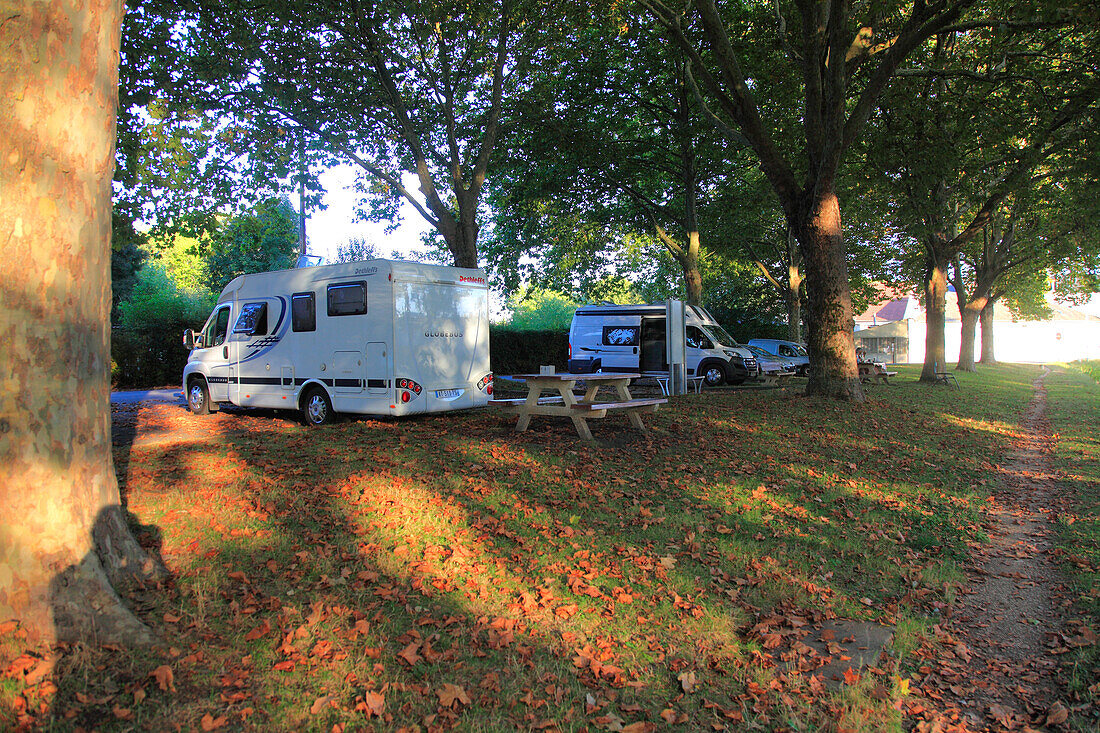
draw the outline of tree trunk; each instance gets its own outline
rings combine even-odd
[[[854,401],[864,401],[864,393],[858,377],[853,334],[853,311],[843,244],[839,203],[834,191],[829,190],[814,202],[797,234],[806,265],[808,306],[808,348],[810,360],[810,374],[806,390],[806,395],[819,395]]]
[[[961,309],[961,325],[960,352],[956,369],[960,371],[975,372],[975,340],[977,323],[981,312],[984,299],[971,300]]]
[[[793,341],[797,343],[801,343],[801,312],[800,285],[788,292],[786,300],[786,306],[788,329],[788,340]]]
[[[994,312],[996,299],[992,298],[987,301],[980,314],[981,342],[981,354],[980,361],[982,364],[991,365],[996,363],[994,347]]]
[[[152,576],[157,569],[130,535],[123,516],[112,462],[109,402],[109,345],[111,196],[122,3],[118,0],[62,1],[56,3],[26,2],[0,25],[0,53],[4,90],[0,108],[0,155],[5,171],[0,178],[0,257],[11,265],[0,283],[0,326],[6,382],[0,404],[0,462],[3,466],[5,494],[0,537],[0,620],[17,618],[34,640],[86,640],[131,644],[153,643],[155,637],[122,604],[111,585]]]
[[[477,198],[464,191],[460,191],[458,195],[459,199],[459,218],[454,227],[452,236],[445,239],[454,259],[454,266],[466,268],[478,268],[477,243],[479,231],[479,226],[477,222]]]
[[[690,231],[688,248],[681,255],[675,257],[680,264],[683,274],[685,286],[686,302],[691,305],[702,305],[703,292],[702,279],[698,264],[700,245],[700,236],[698,231]]]
[[[945,350],[945,337],[947,274],[950,257],[943,250],[942,243],[932,243],[926,256],[926,273],[924,291],[926,326],[925,357],[920,381],[931,383],[936,381],[935,373],[946,371]]]

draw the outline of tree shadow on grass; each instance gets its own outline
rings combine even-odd
[[[275,729],[454,724],[473,729],[529,727],[552,721],[560,727],[577,727],[605,716],[661,722],[660,712],[673,708],[699,727],[735,718],[780,721],[784,686],[752,696],[747,690],[776,665],[762,648],[763,634],[800,616],[861,608],[850,599],[872,592],[880,616],[905,593],[909,570],[891,569],[895,561],[916,569],[935,555],[910,536],[894,538],[893,527],[918,528],[937,509],[954,505],[930,489],[935,470],[917,465],[904,482],[886,475],[904,438],[889,430],[867,437],[825,409],[782,400],[782,410],[799,409],[822,422],[805,440],[775,434],[766,410],[779,409],[772,397],[735,395],[687,399],[646,419],[656,432],[637,436],[613,417],[593,424],[599,447],[578,443],[568,421],[537,421],[526,434],[512,433],[510,420],[485,412],[419,417],[400,421],[354,420],[313,432],[261,412],[213,416],[214,440],[131,450],[125,481],[133,512],[163,528],[166,558],[177,583],[154,600],[146,617],[172,648],[164,656],[78,650],[62,661],[54,718],[85,726],[199,727],[206,723]],[[827,721],[831,705],[802,692],[792,703]],[[964,543],[958,526],[933,528],[951,548]],[[680,676],[690,670],[705,694],[686,694]],[[896,489],[908,506],[883,502]],[[810,460],[783,460],[790,449]],[[844,461],[865,444],[864,456]]]

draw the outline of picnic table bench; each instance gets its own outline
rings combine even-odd
[[[528,397],[516,399],[491,399],[487,404],[518,414],[515,432],[526,432],[533,415],[570,417],[579,436],[587,441],[593,439],[586,420],[606,417],[609,411],[623,411],[637,430],[646,431],[639,413],[655,411],[659,405],[667,403],[667,398],[632,398],[628,386],[631,380],[639,378],[639,374],[611,374],[607,373],[583,374],[556,373],[515,375],[511,379],[525,382],[528,389]],[[615,390],[618,400],[601,402],[596,400],[597,393],[603,386]],[[579,401],[572,391],[579,381],[584,381],[585,392]],[[558,396],[542,397],[543,391],[556,391]]]
[[[875,381],[880,381],[889,385],[889,378],[897,375],[898,371],[887,371],[884,365],[873,362],[866,362],[858,364],[860,382],[867,383],[871,383]]]
[[[757,378],[760,383],[767,386],[782,386],[788,382],[794,375],[794,373],[764,373]]]

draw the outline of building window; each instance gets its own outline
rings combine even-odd
[[[329,316],[341,316],[365,314],[367,310],[367,287],[365,282],[354,282],[330,285],[327,289],[327,311]]]

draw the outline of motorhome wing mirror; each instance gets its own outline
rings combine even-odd
[[[200,339],[196,335],[192,329],[188,329],[184,331],[183,338],[183,345],[188,349],[194,349]]]

